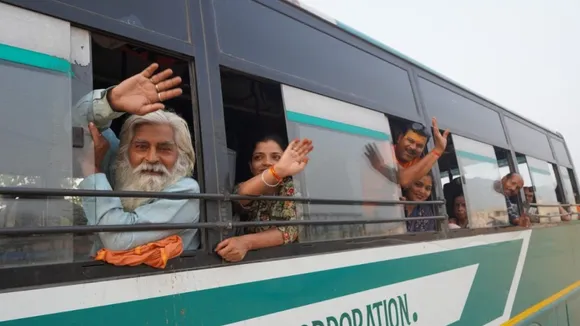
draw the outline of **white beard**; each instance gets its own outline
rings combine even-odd
[[[151,164],[145,162],[134,168],[132,168],[127,156],[120,154],[115,165],[115,190],[126,191],[134,191],[161,192],[168,186],[175,183],[187,175],[182,163],[181,156],[171,172],[161,163]],[[129,198],[125,197],[120,199],[123,206],[126,211],[133,211],[140,206],[152,198]],[[146,170],[154,171],[162,174],[160,175],[152,175],[142,173]]]

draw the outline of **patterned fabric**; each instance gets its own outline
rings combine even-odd
[[[516,225],[515,223],[515,219],[519,218],[518,208],[517,204],[513,203],[508,196],[504,196],[505,198],[507,209],[509,220],[509,221],[512,225]]]
[[[436,231],[436,220],[416,220],[414,221],[410,221],[406,222],[407,226],[407,232],[417,232]],[[435,215],[432,209],[429,205],[417,205],[413,210],[407,217],[420,217],[425,216],[427,217]]]
[[[292,201],[265,201],[255,200],[248,206],[242,206],[248,216],[248,221],[257,221],[296,220],[297,215],[296,208],[296,202]],[[281,226],[275,227],[283,233],[284,245],[295,241],[298,237],[298,230],[297,226]],[[292,178],[290,177],[284,179],[277,196],[294,196],[295,192],[294,184]],[[250,233],[257,233],[266,231],[274,227],[266,226],[259,227],[250,227],[246,230]],[[237,194],[239,189],[239,185],[236,185],[233,193]]]

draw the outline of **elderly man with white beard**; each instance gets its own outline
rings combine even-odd
[[[75,113],[89,129],[94,143],[94,157],[88,154],[80,162],[85,179],[80,184],[81,189],[199,193],[199,184],[191,177],[195,161],[195,155],[187,122],[173,113],[164,111],[163,101],[179,96],[183,91],[178,87],[182,81],[180,77],[170,78],[173,72],[169,69],[155,75],[158,64],[153,64],[142,72],[106,90],[97,90],[88,94],[77,104]],[[199,199],[181,200],[137,198],[98,198],[83,198],[83,205],[89,225],[130,225],[154,223],[194,223],[199,221]],[[177,234],[181,237],[184,250],[198,249],[199,245],[198,229],[139,232],[116,232],[100,233],[93,249],[93,253],[102,248],[116,251],[127,250]],[[123,124],[119,140],[110,128],[111,121],[126,113],[131,115]]]

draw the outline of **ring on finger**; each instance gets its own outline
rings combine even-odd
[[[153,85],[155,86],[157,92],[159,93],[160,92],[159,88],[157,84]]]
[[[157,93],[157,95],[160,103],[161,101],[162,103],[162,99],[160,94],[162,93]]]

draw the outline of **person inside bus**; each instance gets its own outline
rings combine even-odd
[[[95,90],[80,100],[74,112],[84,125],[88,127],[94,143],[94,153],[87,153],[80,161],[84,177],[79,188],[92,190],[143,191],[183,193],[200,193],[198,182],[191,177],[195,161],[194,149],[186,121],[177,115],[164,110],[163,101],[182,95],[180,77],[172,77],[173,72],[169,69],[156,73],[159,64],[154,63],[141,72],[106,90]],[[84,197],[83,203],[88,225],[131,225],[155,223],[195,223],[199,221],[200,212],[198,199],[169,200],[164,199],[103,197],[91,198]],[[140,232],[115,232],[99,233],[93,248],[95,252],[100,249],[123,251],[178,235],[184,249],[198,249],[200,241],[196,229],[183,230],[167,230]],[[126,114],[130,115],[123,125],[118,139],[110,127],[112,120]]]
[[[446,149],[449,130],[445,130],[443,134],[440,132],[436,118],[432,119],[435,148],[426,155],[421,157],[430,136],[427,128],[422,124],[416,122],[406,126],[404,132],[400,134],[393,148],[395,158],[398,164],[398,168],[397,172],[385,163],[375,144],[366,146],[366,155],[374,169],[393,182],[398,183],[403,189],[409,187],[428,173]]]
[[[308,155],[313,149],[312,142],[307,139],[293,141],[284,149],[284,144],[278,136],[266,136],[255,142],[249,165],[253,177],[248,180],[237,185],[234,190],[234,194],[245,195],[260,195],[293,196],[295,191],[292,177],[304,170],[308,161]],[[278,246],[296,241],[299,232],[296,225],[273,227],[269,226],[255,227],[248,227],[247,234],[226,239],[219,243],[215,248],[215,252],[228,262],[235,262],[243,260],[248,251],[264,248]],[[254,221],[297,220],[296,202],[286,201],[243,200],[236,203],[237,210],[247,217],[247,221]]]
[[[523,188],[524,192],[525,200],[523,204],[524,207],[528,207],[525,209],[525,213],[533,219],[534,215],[538,215],[538,208],[534,206],[530,206],[530,204],[536,204],[536,199],[534,190],[532,186],[528,186]]]
[[[515,202],[520,190],[523,187],[524,183],[523,179],[519,173],[511,172],[504,176],[501,180],[494,182],[494,190],[504,196],[506,204],[508,216],[510,224],[515,226],[530,227],[530,220],[528,215],[524,211],[522,215],[519,212],[518,206]]]
[[[450,215],[449,222],[449,228],[468,228],[468,218],[465,198],[463,194],[461,193],[455,196],[452,201],[453,205],[453,209]]]
[[[427,174],[415,182],[409,187],[404,190],[404,196],[400,200],[419,201],[428,201],[432,192],[433,178],[431,174],[427,172]],[[405,217],[421,217],[425,216],[428,217],[435,216],[431,205],[427,204],[415,204],[411,205],[405,205]],[[417,232],[436,231],[437,224],[436,220],[430,219],[432,220],[415,220],[406,222],[407,230],[409,232]]]

